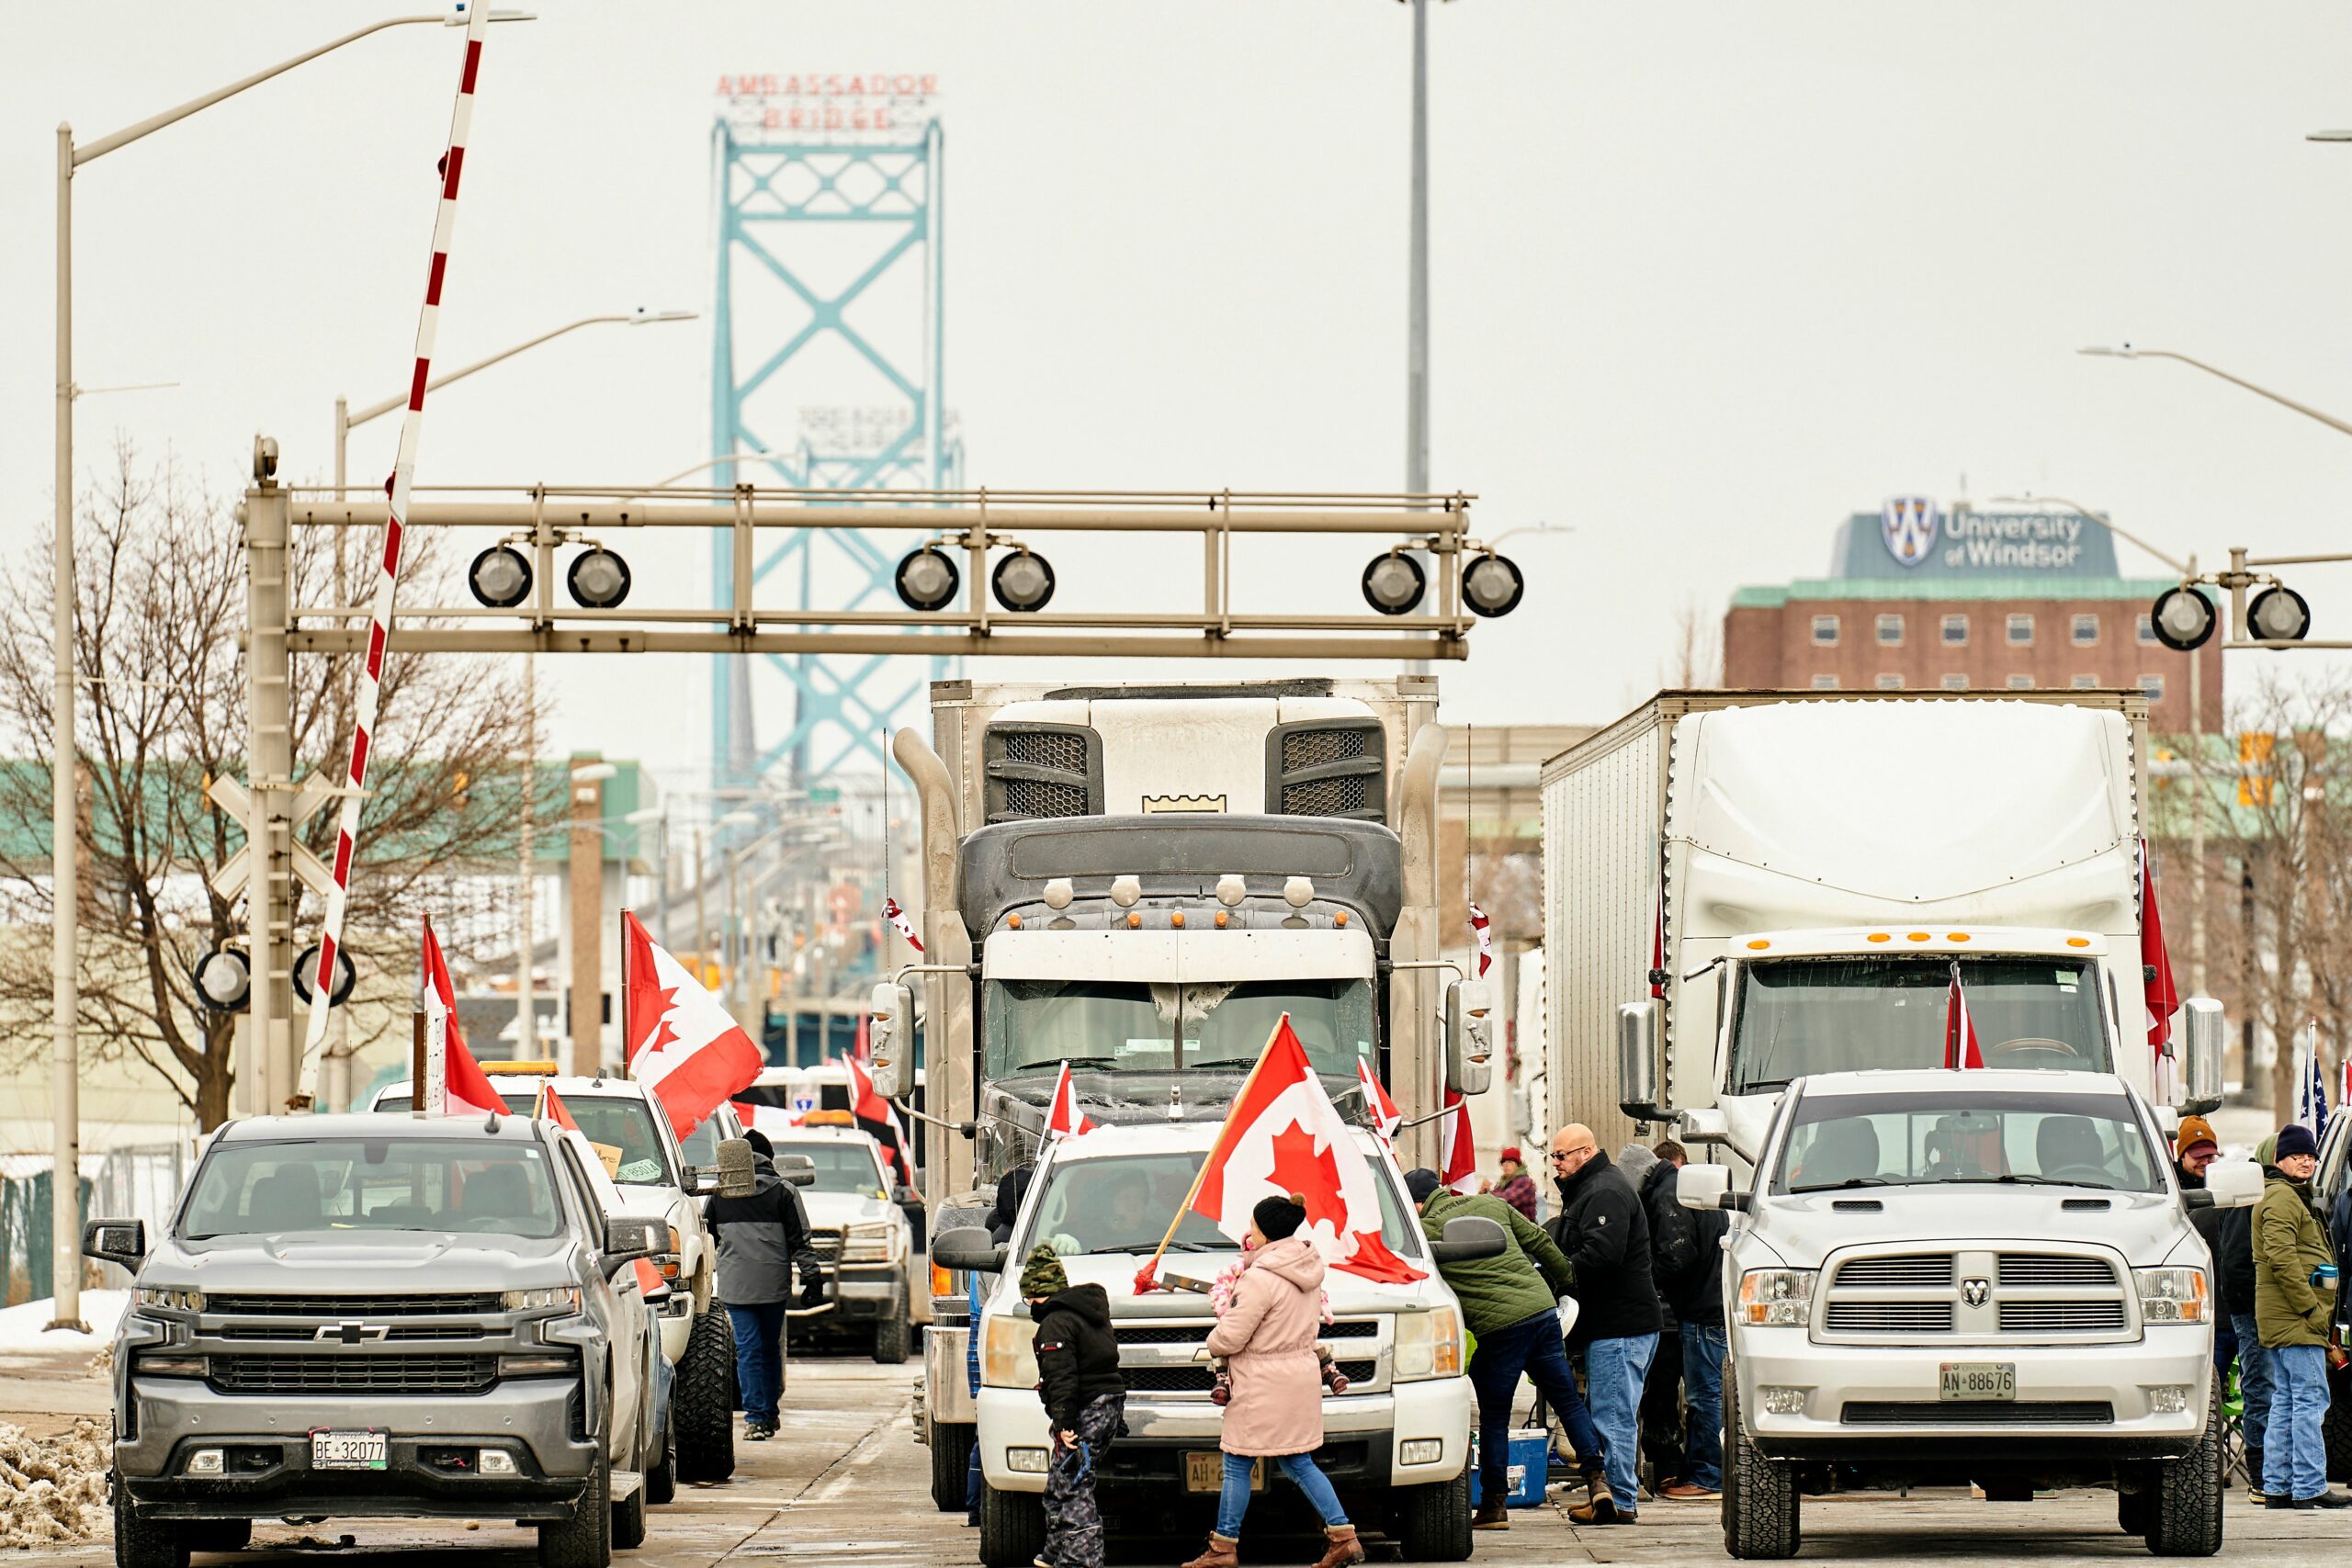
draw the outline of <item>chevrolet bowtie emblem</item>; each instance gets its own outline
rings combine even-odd
[[[385,1340],[389,1336],[389,1325],[373,1325],[356,1320],[346,1320],[334,1324],[322,1325],[316,1330],[313,1339],[356,1346],[366,1342]]]

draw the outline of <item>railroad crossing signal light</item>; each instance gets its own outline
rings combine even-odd
[[[895,571],[894,585],[898,595],[909,608],[921,612],[933,612],[945,607],[954,600],[960,585],[960,574],[953,559],[928,543],[903,557]]]
[[[509,546],[501,544],[481,551],[469,568],[468,581],[469,589],[480,603],[488,607],[507,608],[520,604],[530,593],[534,577],[528,558]]]
[[[596,546],[573,559],[567,575],[567,586],[575,603],[585,608],[598,609],[616,607],[626,600],[631,585],[631,575],[624,560],[615,553]]]
[[[991,574],[991,587],[995,598],[1005,610],[1017,613],[1033,613],[1041,609],[1051,600],[1056,585],[1055,574],[1046,558],[1024,547],[1001,559]]]
[[[321,953],[319,945],[314,943],[301,953],[295,964],[291,977],[293,988],[299,999],[307,1007],[312,1000],[312,979],[318,973]],[[329,998],[329,1006],[339,1006],[347,1001],[356,986],[356,969],[346,951],[337,949],[334,976]]]
[[[2158,642],[2177,651],[2192,651],[2210,640],[2217,626],[2217,614],[2212,604],[2199,592],[2185,583],[2164,591],[2151,607],[2151,630]]]
[[[2299,641],[2304,638],[2311,626],[2307,602],[2299,593],[2280,583],[2262,590],[2251,602],[2246,612],[2248,626],[2257,638],[2266,641]]]
[[[1426,574],[1417,559],[1397,548],[1374,558],[1363,571],[1362,589],[1367,603],[1378,613],[1390,615],[1408,615],[1420,602],[1426,588]]]
[[[246,953],[230,947],[214,947],[199,957],[190,972],[198,1001],[209,1010],[220,1012],[234,1012],[245,1010],[250,999],[251,972]]]
[[[1524,578],[1513,561],[1490,551],[1474,560],[1463,570],[1462,591],[1464,601],[1474,614],[1486,617],[1505,615],[1517,607],[1524,592]]]

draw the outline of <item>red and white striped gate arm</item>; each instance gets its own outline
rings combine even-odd
[[[426,288],[416,332],[411,392],[401,426],[378,573],[371,601],[368,645],[358,694],[352,749],[341,804],[331,892],[328,896],[299,1079],[300,1095],[309,1095],[329,1020],[331,998],[346,910],[349,884],[380,694],[380,680],[394,609],[404,529],[447,265],[454,228],[489,6],[488,0],[474,0],[469,7],[463,63],[444,159]]]

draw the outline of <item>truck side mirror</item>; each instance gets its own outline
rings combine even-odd
[[[2206,1167],[2206,1186],[2201,1195],[2209,1199],[2211,1206],[2223,1209],[2248,1207],[2258,1201],[2264,1190],[2264,1177],[2260,1167],[2252,1160],[2217,1160]],[[2199,1196],[2194,1190],[2183,1193],[2185,1199]]]
[[[1442,1238],[1430,1244],[1433,1259],[1441,1265],[1477,1261],[1503,1256],[1508,1248],[1508,1239],[1502,1225],[1492,1220],[1476,1217],[1464,1217],[1448,1221],[1443,1227]]]
[[[605,1219],[602,1267],[607,1279],[636,1259],[652,1257],[667,1249],[670,1228],[665,1221],[636,1216],[612,1216]]]
[[[1682,1168],[1676,1178],[1676,1199],[1680,1207],[1696,1211],[1713,1211],[1725,1209],[1746,1210],[1747,1194],[1733,1194],[1730,1185],[1732,1172],[1727,1166],[1711,1164],[1689,1164]]]
[[[2211,997],[2193,997],[2184,1001],[2185,1063],[2183,1109],[2190,1113],[2204,1114],[2221,1107],[2223,1098],[2223,1062],[2226,1041],[2226,1024],[2222,1004]]]
[[[870,1004],[870,1077],[875,1093],[887,1100],[899,1099],[905,1089],[903,1057],[911,1039],[913,1013],[912,995],[910,987],[887,981],[875,985]]]
[[[1663,1077],[1662,1046],[1663,1001],[1653,998],[1622,1005],[1617,1009],[1621,1111],[1638,1121],[1664,1121],[1669,1111],[1661,1101]]]
[[[1446,1089],[1466,1098],[1486,1092],[1490,1082],[1494,1007],[1493,988],[1485,981],[1463,980],[1448,985],[1445,1006],[1446,1063]]]
[[[1681,1112],[1679,1121],[1679,1140],[1688,1145],[1727,1145],[1730,1141],[1728,1117],[1723,1111],[1716,1109],[1692,1109]]]
[[[973,1226],[960,1226],[941,1232],[933,1239],[931,1256],[933,1266],[940,1269],[990,1273],[1002,1271],[1007,1248],[991,1242],[988,1230]]]
[[[81,1250],[85,1257],[116,1264],[135,1273],[147,1252],[144,1221],[136,1219],[102,1219],[86,1223],[84,1227]]]
[[[806,1155],[778,1155],[775,1161],[778,1174],[786,1184],[797,1187],[808,1187],[815,1183],[817,1174],[813,1159]]]

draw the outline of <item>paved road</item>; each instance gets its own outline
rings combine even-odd
[[[794,1359],[786,1432],[769,1444],[739,1446],[739,1474],[727,1484],[682,1488],[675,1504],[654,1510],[647,1545],[615,1561],[646,1568],[752,1568],[771,1563],[845,1564],[874,1568],[978,1562],[975,1532],[930,1506],[926,1452],[911,1441],[908,1421],[915,1367],[878,1368],[867,1361]],[[1807,1501],[1804,1561],[1905,1568],[1952,1560],[2033,1561],[2038,1568],[2149,1560],[2140,1544],[2115,1530],[2112,1495],[2077,1492],[2028,1505],[1987,1505],[1951,1492],[1904,1498],[1883,1494]],[[274,1568],[517,1568],[532,1560],[533,1536],[511,1525],[358,1525],[263,1528],[249,1555],[196,1558],[197,1564],[267,1564]],[[1476,1562],[1528,1564],[1605,1562],[1677,1564],[1725,1562],[1713,1507],[1650,1503],[1639,1526],[1577,1529],[1556,1505],[1520,1512],[1510,1531],[1478,1536]],[[2346,1539],[2339,1514],[2263,1512],[2239,1495],[2231,1502],[2223,1562],[2331,1561]],[[1116,1542],[1114,1562],[1173,1564],[1199,1549],[1197,1538]],[[1290,1564],[1312,1560],[1305,1540],[1264,1538],[1245,1548],[1244,1561]],[[110,1562],[110,1548],[96,1545],[41,1559],[73,1564]]]

